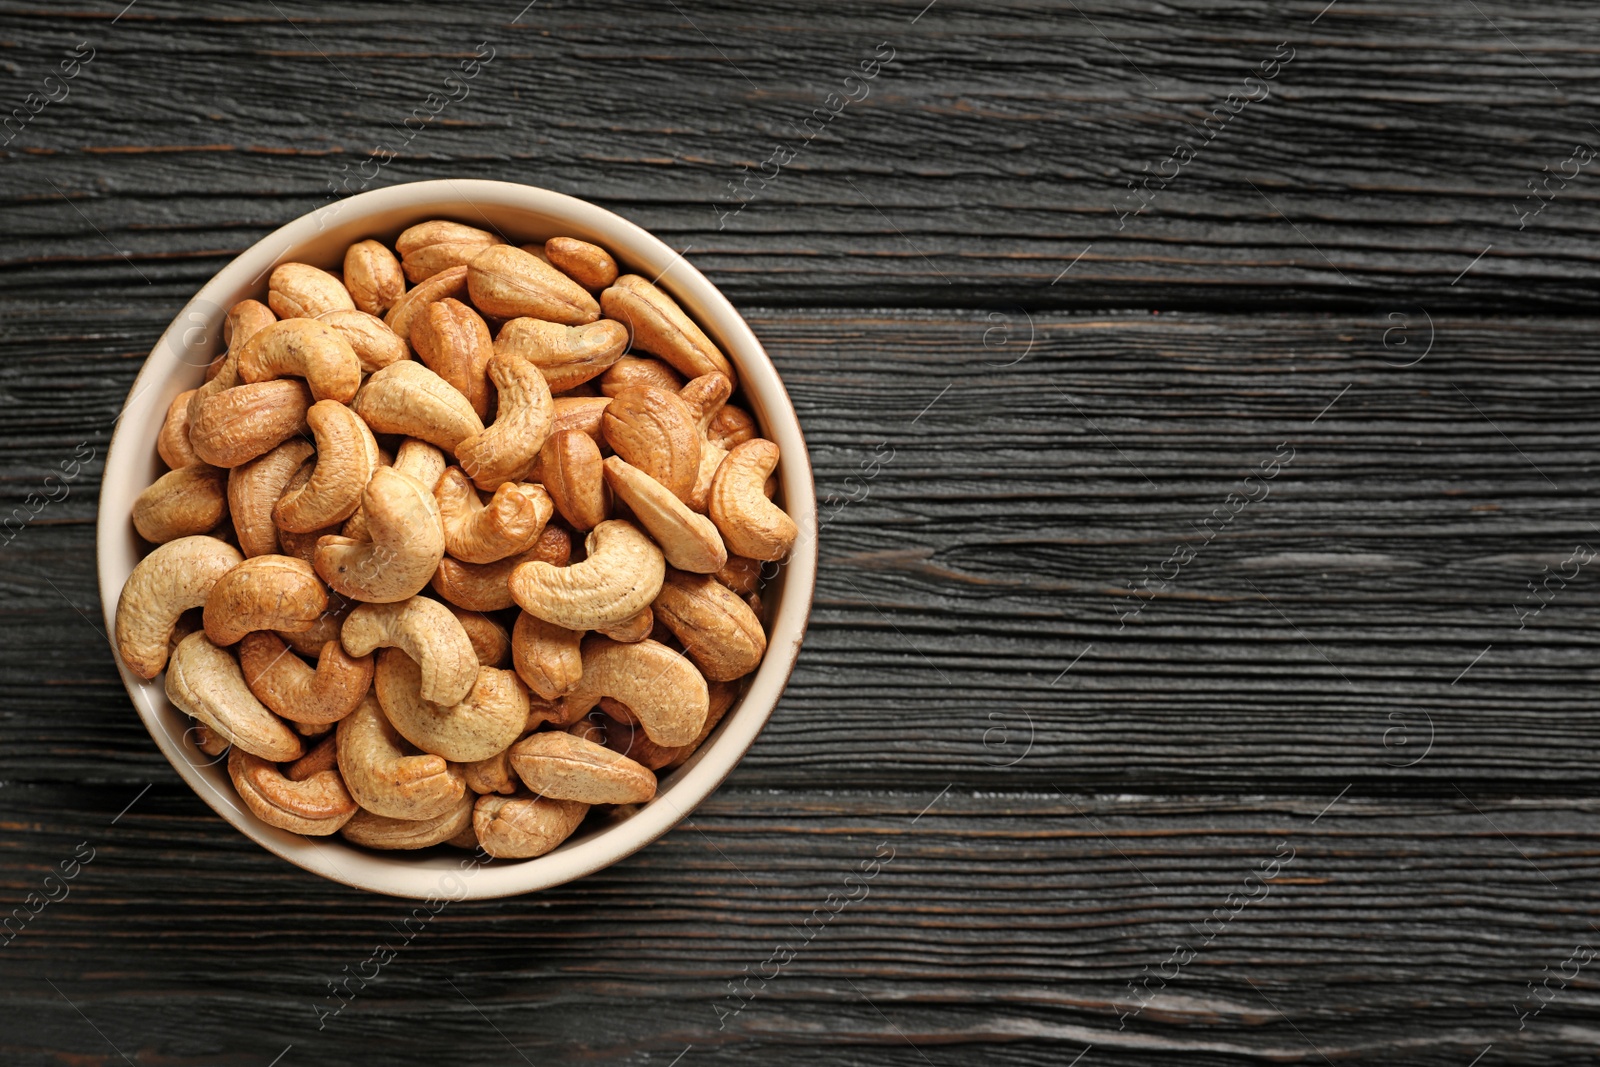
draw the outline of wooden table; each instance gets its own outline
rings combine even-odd
[[[1,204],[0,467],[7,510],[52,498],[3,545],[0,754],[4,908],[57,894],[0,953],[0,1059],[9,1064],[889,1064],[1576,1063],[1600,1046],[1600,751],[1597,460],[1600,117],[1592,5],[1579,3],[1244,4],[882,2],[391,5],[82,0],[71,6],[0,3],[7,127]],[[624,214],[683,250],[745,313],[780,367],[802,416],[828,521],[811,635],[784,702],[735,776],[678,831],[588,880],[520,899],[459,905],[403,928],[410,907],[306,876],[229,830],[173,774],[135,717],[105,646],[93,561],[98,471],[122,398],[163,326],[204,280],[260,235],[346,191],[444,175],[516,180],[577,194]],[[336,1017],[329,983],[373,970],[375,945],[394,952]],[[445,80],[474,54],[491,56],[472,79]]]

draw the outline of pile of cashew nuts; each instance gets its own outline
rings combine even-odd
[[[365,239],[347,249],[340,274],[286,262],[270,274],[265,304],[249,298],[232,307],[204,385],[175,397],[156,445],[168,470],[136,499],[131,521],[153,548],[130,573],[116,609],[115,647],[129,670],[147,680],[166,670],[165,694],[195,721],[199,748],[226,761],[239,797],[254,815],[280,829],[383,849],[417,849],[445,843],[508,859],[542,855],[571,835],[594,806],[608,815],[654,798],[658,774],[683,764],[710,735],[766,652],[759,594],[764,561],[783,561],[798,535],[795,523],[772,500],[779,453],[747,411],[730,403],[737,377],[726,356],[667,294],[639,275],[622,275],[605,249],[570,237],[519,247],[472,226],[441,220],[410,227],[390,247]]]

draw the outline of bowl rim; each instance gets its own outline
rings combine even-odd
[[[175,380],[200,368],[182,358],[197,314],[211,331],[219,328],[223,304],[246,283],[264,286],[265,273],[316,239],[336,220],[338,229],[359,230],[362,222],[387,211],[415,214],[415,221],[465,216],[455,205],[465,202],[495,230],[494,209],[535,214],[606,247],[626,271],[655,276],[655,284],[672,295],[718,344],[738,370],[746,401],[783,456],[779,470],[782,499],[801,531],[790,557],[782,566],[780,593],[772,614],[767,653],[740,697],[705,744],[672,777],[654,799],[630,815],[538,857],[479,865],[473,852],[458,864],[419,859],[415,853],[360,850],[338,837],[310,838],[271,827],[229,799],[233,787],[215,760],[199,766],[189,728],[175,736],[172,726],[193,723],[166,700],[161,673],[148,682],[131,673],[112,644],[112,656],[139,717],[173,768],[216,813],[261,847],[304,870],[352,887],[396,897],[431,900],[492,899],[550,888],[594,873],[649,845],[684,820],[731,774],[769,720],[796,664],[814,598],[817,558],[817,512],[810,460],[799,419],[777,370],[749,325],[722,292],[680,254],[644,228],[594,203],[541,187],[487,179],[445,178],[391,185],[332,202],[276,228],[233,258],[188,300],[157,340],[130,388],[106,453],[96,527],[97,572],[107,633],[114,634],[115,604],[133,564],[125,562],[131,546],[135,563],[143,554],[125,506],[107,498],[129,499],[146,485],[153,445],[172,395]],[[355,874],[333,862],[335,852]]]

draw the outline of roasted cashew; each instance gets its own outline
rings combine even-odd
[[[509,795],[518,791],[521,784],[510,767],[508,748],[489,757],[463,765],[463,772],[468,789],[475,794],[499,793]]]
[[[541,449],[539,467],[543,483],[555,506],[565,520],[579,531],[586,531],[608,518],[611,508],[610,494],[604,475],[600,448],[590,436],[580,430],[561,430],[550,435]]]
[[[191,426],[198,415],[200,405],[208,398],[240,384],[237,366],[238,354],[245,344],[255,333],[276,321],[276,317],[266,305],[251,298],[238,302],[229,309],[223,321],[223,337],[228,349],[208,368],[205,382],[190,397],[187,415]]]
[[[651,636],[655,625],[653,610],[647,607],[633,617],[613,625],[597,628],[597,632],[620,643],[635,643]]]
[[[648,606],[660,589],[666,568],[661,550],[635,526],[623,520],[609,520],[596,526],[584,541],[588,555],[582,562],[562,568],[539,562],[523,563],[512,572],[509,585],[512,598],[523,610],[568,629],[587,630],[623,622]]]
[[[362,493],[362,510],[370,542],[330,534],[319,539],[315,555],[316,572],[339,594],[370,603],[391,603],[408,600],[427,585],[444,555],[444,531],[435,497],[415,478],[389,467],[379,467]]]
[[[461,265],[445,269],[417,284],[403,295],[384,316],[384,321],[398,337],[409,340],[415,319],[430,304],[442,298],[460,298],[466,293],[467,266]]]
[[[290,480],[314,451],[310,442],[295,436],[265,454],[232,469],[228,475],[227,493],[229,506],[241,550],[247,558],[275,553],[279,550],[279,531],[273,519],[273,511]]]
[[[461,623],[466,632],[480,666],[487,667],[505,668],[511,663],[512,657],[511,637],[503,626],[486,615],[447,604],[446,605]]]
[[[447,297],[431,304],[417,314],[412,323],[409,340],[419,359],[428,367],[465,396],[480,419],[487,417],[490,407],[490,391],[486,369],[495,349],[487,324],[473,308],[456,299]]]
[[[657,785],[655,775],[643,765],[604,746],[563,731],[547,731],[534,734],[511,746],[510,762],[513,769],[532,792],[547,798],[579,801],[589,804],[645,803],[654,797]]]
[[[431,582],[432,588],[453,605],[470,611],[487,612],[510,608],[514,603],[509,587],[509,579],[516,567],[527,562],[540,561],[558,567],[565,566],[571,555],[571,537],[562,527],[550,525],[542,532],[532,548],[521,554],[488,564],[467,564],[446,556],[441,561]]]
[[[406,438],[399,445],[393,460],[390,464],[397,472],[409,475],[431,491],[438,484],[447,464],[443,454],[436,446],[414,438]],[[368,541],[372,539],[363,511],[359,507],[346,522],[340,533],[345,537],[360,541]]]
[[[323,646],[329,641],[340,642],[343,621],[359,602],[330,590],[329,607],[317,620],[310,629],[303,632],[278,632],[277,635],[299,654],[309,657],[319,657]]]
[[[462,625],[446,606],[435,600],[415,596],[400,603],[362,604],[349,615],[342,628],[341,640],[346,651],[353,656],[366,656],[379,647],[398,647],[421,665],[421,696],[442,705],[454,705],[466,697],[476,680],[479,666],[470,641]]]
[[[463,797],[443,813],[430,819],[416,820],[388,818],[362,809],[341,829],[341,835],[354,844],[381,850],[415,850],[451,842],[473,828],[473,798],[464,792]]]
[[[565,396],[554,399],[554,416],[551,428],[551,435],[568,430],[578,430],[590,436],[598,446],[603,442],[602,423],[604,413],[611,403],[612,398],[603,396]]]
[[[177,539],[159,546],[133,568],[120,593],[114,623],[115,645],[122,660],[139,678],[152,679],[167,663],[171,636],[183,612],[203,605],[216,582],[244,559],[238,550],[217,538],[201,535]]]
[[[306,416],[312,402],[310,392],[305,383],[295,378],[240,385],[201,399],[205,389],[197,390],[198,409],[191,400],[189,435],[196,456],[205,463],[231,469],[259,456],[307,428]]]
[[[659,745],[674,746],[690,743],[699,735],[709,708],[708,684],[697,668],[680,654],[653,640],[624,645],[603,637],[590,636],[583,641],[583,674],[577,685],[563,698],[570,716],[576,717],[588,713],[605,695],[627,704],[649,737]]]
[[[304,263],[291,262],[281,264],[274,269],[268,279],[268,305],[279,319],[312,318],[326,311],[355,308],[354,301],[339,280],[327,272]]]
[[[188,413],[189,401],[199,391],[191,389],[178,394],[170,404],[157,438],[157,452],[164,463],[173,470],[201,462],[194,452],[188,438]]]
[[[217,527],[228,514],[228,503],[225,488],[228,472],[202,463],[193,463],[167,472],[140,493],[133,504],[131,517],[136,530],[143,539],[155,543],[164,543],[180,537],[203,534]]]
[[[501,329],[494,342],[494,349],[497,354],[517,357],[537,367],[546,379],[552,392],[565,392],[607,372],[623,355],[628,343],[627,329],[620,323],[607,319],[580,326],[569,326],[534,318],[521,317],[510,320]]]
[[[330,325],[312,318],[284,318],[257,332],[240,350],[237,370],[243,382],[254,383],[292,377],[305,379],[316,401],[331,400],[344,404],[354,396],[360,384],[362,367],[354,349],[341,332]]]
[[[717,469],[726,455],[726,449],[709,438],[709,427],[732,393],[732,383],[722,374],[710,374],[701,376],[686,384],[679,394],[695,416],[697,432],[701,443],[700,458],[695,484],[686,502],[693,511],[703,514],[707,511],[711,484]]]
[[[705,428],[707,441],[727,452],[743,443],[759,437],[759,428],[751,414],[731,404],[724,404],[716,412]]]
[[[610,402],[602,418],[605,439],[620,457],[649,475],[686,503],[692,498],[700,466],[701,438],[697,424],[698,414],[678,395],[650,386],[636,386],[619,392]]]
[[[336,738],[331,731],[300,758],[290,763],[283,771],[285,777],[292,781],[304,781],[315,774],[330,770],[337,771],[337,747]]]
[[[227,739],[233,746],[276,763],[298,758],[304,749],[298,736],[255,697],[247,685],[238,663],[227,650],[218,647],[199,631],[185,638],[172,653],[165,681],[166,694],[173,705]]]
[[[316,439],[316,463],[309,481],[304,486],[287,491],[274,507],[273,520],[280,530],[293,533],[304,533],[329,527],[347,518],[361,504],[363,491],[379,466],[380,459],[378,447],[371,431],[358,415],[347,406],[334,400],[322,400],[312,406],[307,416],[307,422]]]
[[[396,250],[401,257],[405,276],[415,285],[447,269],[467,265],[482,249],[504,242],[493,233],[468,225],[442,220],[432,220],[413,226],[402,232],[396,240]]]
[[[481,848],[495,858],[530,858],[548,853],[572,834],[588,812],[589,806],[581,802],[549,799],[527,795],[503,796],[489,793],[476,799],[472,821]]]
[[[484,314],[506,319],[526,316],[576,326],[593,322],[600,318],[600,308],[594,297],[580,285],[540,258],[513,245],[497,244],[485,248],[472,259],[468,267],[467,283],[472,302]]]
[[[468,563],[491,563],[528,550],[535,542],[554,512],[548,493],[541,487],[504,483],[496,490],[488,506],[482,503],[475,488],[460,467],[449,467],[437,482],[434,493],[443,523],[445,550],[450,556]]]
[[[356,354],[361,372],[371,373],[395,362],[409,358],[409,350],[405,340],[397,336],[377,315],[361,310],[337,310],[324,313],[316,320],[335,330],[350,346]]]
[[[623,322],[630,329],[632,349],[659,356],[689,378],[717,371],[736,381],[736,375],[727,358],[670,296],[642,277],[630,274],[622,276],[599,297],[606,317]]]
[[[769,561],[781,560],[788,554],[798,536],[798,529],[792,519],[764,495],[763,486],[779,460],[779,449],[773,442],[758,438],[736,446],[719,467],[713,480],[709,502],[709,515],[721,533],[729,551],[738,555]]]
[[[431,819],[453,809],[466,792],[461,771],[437,755],[419,753],[403,739],[385,715],[375,695],[368,695],[352,713],[339,722],[336,733],[339,770],[349,791],[363,809],[390,818],[414,820]]]
[[[346,289],[358,309],[373,316],[381,316],[398,301],[405,291],[405,281],[399,261],[391,251],[379,241],[369,239],[352,244],[346,251],[343,261],[343,278]]]
[[[706,679],[714,681],[730,681],[748,674],[759,665],[767,647],[766,635],[756,614],[736,593],[709,575],[669,571],[663,587],[654,604],[655,615],[674,634]]]
[[[529,711],[528,691],[514,672],[490,667],[479,667],[474,685],[465,699],[448,707],[420,697],[421,668],[401,650],[390,648],[379,653],[373,689],[389,721],[414,746],[454,762],[469,762],[489,757],[507,748],[522,735]]]
[[[285,776],[273,763],[235,747],[229,755],[228,770],[237,792],[253,814],[270,825],[307,836],[327,836],[337,832],[355,815],[358,808],[336,769],[323,770],[301,780],[293,780]]]
[[[555,237],[546,241],[544,248],[545,256],[551,264],[592,292],[597,292],[611,285],[619,275],[616,262],[606,250],[596,245],[569,237]]]
[[[242,673],[253,694],[275,713],[293,722],[314,725],[334,724],[352,712],[371,686],[374,665],[373,656],[350,657],[336,639],[323,643],[315,670],[290,651],[284,640],[274,633],[253,632],[245,636],[238,649]]]
[[[604,459],[605,478],[614,493],[633,513],[634,517],[652,536],[660,547],[668,563],[681,570],[709,573],[719,570],[727,561],[727,551],[717,527],[707,518],[694,512],[681,500],[652,477],[616,456]]]
[[[374,432],[399,434],[423,440],[453,453],[462,440],[483,431],[483,424],[465,396],[439,376],[418,362],[408,360],[395,363],[372,374],[350,405]]]
[[[262,555],[245,560],[222,576],[211,589],[204,606],[204,628],[209,638],[220,647],[238,643],[248,633],[261,630],[300,632],[310,629],[328,606],[326,592],[311,567],[303,561],[282,555]]]
[[[512,655],[516,672],[535,694],[546,700],[556,700],[574,687],[582,675],[581,632],[560,627],[525,612],[519,612],[512,633]]]
[[[518,358],[496,353],[488,363],[488,374],[497,389],[497,416],[484,431],[461,440],[455,451],[459,464],[480,488],[492,490],[516,478],[533,463],[550,432],[553,421],[554,406],[549,387],[539,369]]]
[[[685,383],[685,379],[665,361],[653,357],[624,355],[601,377],[600,388],[604,396],[613,397],[619,392],[633,386],[653,386],[669,392],[678,392]]]
[[[763,562],[742,556],[730,555],[726,564],[716,572],[715,577],[734,592],[742,596],[748,596],[756,593],[759,586]]]

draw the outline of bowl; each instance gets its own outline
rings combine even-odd
[[[771,715],[797,660],[811,605],[816,569],[816,500],[802,429],[779,375],[749,326],[722,293],[667,244],[622,217],[588,202],[544,189],[498,181],[447,179],[385,187],[326,205],[281,227],[232,260],[193,297],[157,342],[131,389],[107,453],[97,526],[97,568],[108,634],[122,586],[146,551],[129,518],[135,497],[164,470],[156,451],[156,437],[173,397],[203,382],[204,368],[221,348],[221,328],[226,309],[245,297],[263,298],[268,272],[289,260],[337,270],[348,245],[370,236],[389,242],[410,225],[438,217],[498,231],[514,244],[563,235],[584,239],[608,249],[625,272],[639,273],[667,291],[725,352],[739,373],[744,403],[782,454],[778,498],[801,530],[792,555],[763,593],[769,648],[742,698],[690,760],[662,781],[657,797],[632,814],[596,826],[589,822],[554,851],[533,859],[475,862],[469,854],[442,846],[421,852],[371,852],[337,838],[308,838],[268,826],[242,807],[221,759],[204,755],[193,742],[193,721],[165,699],[163,675],[147,682],[117,663],[131,700],[154,740],[180,776],[221,816],[263,848],[308,871],[363,890],[417,899],[486,899],[534,891],[575,880],[623,859],[661,836],[694,810],[731,772]]]

